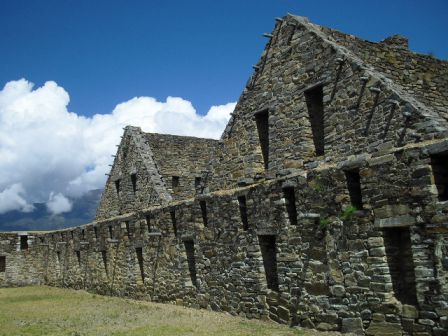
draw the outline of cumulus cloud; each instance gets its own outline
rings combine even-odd
[[[19,210],[23,212],[29,212],[34,209],[33,205],[28,203],[25,199],[25,193],[24,189],[21,184],[14,184],[0,192],[0,213],[4,213],[13,210]]]
[[[70,200],[60,193],[56,194],[52,191],[49,196],[49,200],[46,204],[47,208],[51,214],[57,215],[62,213],[71,211],[72,207]]]
[[[55,82],[50,81],[37,88],[26,79],[8,82],[0,92],[0,214],[12,210],[31,211],[33,202],[46,202],[48,210],[53,214],[69,211],[71,207],[70,198],[78,197],[90,190],[102,188],[106,179],[105,175],[110,169],[109,165],[125,125],[140,126],[142,131],[215,138],[219,138],[235,106],[235,102],[211,107],[206,115],[202,116],[197,113],[191,102],[178,97],[169,97],[163,102],[150,97],[136,97],[117,105],[110,114],[97,114],[88,118],[69,111],[67,107],[70,101],[69,94]]]

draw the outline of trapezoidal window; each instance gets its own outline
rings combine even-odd
[[[0,256],[0,273],[5,272],[6,270],[6,257],[4,256]]]
[[[28,236],[26,235],[21,235],[20,238],[20,250],[27,250],[29,248],[28,243]]]
[[[137,180],[137,176],[134,172],[134,174],[131,174],[131,178],[132,188],[134,195],[136,192]]]
[[[180,177],[178,176],[172,176],[172,188],[173,190],[177,190],[179,187],[180,181]]]
[[[145,217],[147,228],[148,232],[151,232],[151,215],[149,214],[148,213]]]
[[[435,184],[437,188],[438,194],[438,199],[441,201],[448,201],[448,152],[443,154],[431,155],[431,162],[432,172]]]
[[[177,236],[177,221],[176,217],[175,210],[171,210],[173,211],[170,211],[170,213],[173,229],[174,235]]]
[[[126,233],[129,238],[131,237],[130,225],[129,221],[126,221],[125,224],[126,229]]]
[[[208,225],[207,208],[207,206],[206,201],[200,201],[199,204],[200,202],[201,213],[203,221],[204,226],[207,227]]]
[[[144,276],[143,252],[141,247],[138,247],[134,250],[136,251],[137,259],[139,267],[141,278],[144,283],[145,274]]]
[[[77,250],[75,251],[76,255],[79,268],[80,266],[81,268],[81,254],[79,250]]]
[[[119,197],[120,195],[120,179],[116,179],[114,183],[115,183],[116,192]]]
[[[112,239],[113,237],[113,229],[112,225],[110,225],[108,226],[109,238]]]
[[[259,235],[258,237],[264,265],[266,279],[268,288],[275,291],[279,291],[278,280],[277,266],[276,249],[276,235]]]
[[[319,156],[324,154],[324,119],[323,96],[323,85],[319,85],[304,92],[310,121],[313,139],[314,146],[316,155]]]
[[[243,230],[246,231],[249,229],[248,220],[247,210],[246,197],[244,196],[238,196],[238,200],[239,206],[240,215],[243,226]]]
[[[196,266],[194,248],[194,242],[191,240],[187,240],[183,242],[185,247],[186,252],[188,265],[190,276],[192,283],[196,288],[197,286],[197,281]]]
[[[108,263],[107,254],[106,250],[102,250],[101,252],[102,258],[104,269],[106,273],[107,276],[108,273]]]
[[[264,164],[265,169],[268,169],[269,159],[269,111],[270,110],[266,109],[255,113],[255,118],[258,132],[259,140],[263,158]]]
[[[344,171],[351,203],[356,209],[361,210],[363,207],[361,187],[359,169],[354,169],[352,170],[348,170]]]
[[[200,177],[195,177],[195,189],[199,189],[201,186],[202,182],[202,178]]]
[[[283,187],[283,192],[285,200],[285,204],[289,220],[291,225],[297,225],[297,212],[296,205],[295,192],[294,187]]]
[[[94,234],[96,239],[98,239],[98,228],[96,227],[94,227]]]
[[[383,230],[384,241],[387,259],[392,280],[393,288],[396,298],[403,304],[417,304],[415,281],[414,267],[409,228],[387,228]]]

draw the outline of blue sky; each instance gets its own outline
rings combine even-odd
[[[377,0],[373,1],[275,0],[269,1],[241,0],[237,1],[169,0],[0,0],[0,214],[12,211],[34,212],[34,203],[45,203],[49,214],[67,213],[72,209],[73,199],[80,197],[90,190],[103,188],[110,165],[124,126],[130,124],[141,127],[143,131],[219,138],[242,90],[266,44],[262,34],[272,30],[275,18],[289,12],[308,17],[312,22],[330,27],[374,41],[379,41],[393,34],[401,34],[409,37],[411,49],[423,53],[431,53],[442,59],[448,59],[447,37],[448,33],[448,0]]]
[[[448,0],[378,0],[372,1],[274,0],[270,1],[240,0],[215,1],[153,0],[140,1],[128,0],[45,0],[41,1],[23,0],[1,0],[0,5],[0,29],[2,33],[0,48],[0,85],[23,77],[39,86],[48,80],[54,80],[68,91],[71,97],[69,110],[84,115],[110,112],[117,103],[142,95],[163,99],[169,96],[179,96],[192,102],[200,114],[205,114],[211,105],[218,105],[237,100],[244,85],[265,44],[262,33],[271,31],[276,16],[283,16],[288,12],[308,17],[314,22],[376,41],[397,33],[409,36],[411,49],[424,53],[432,52],[439,58],[448,59],[447,37],[448,33]]]

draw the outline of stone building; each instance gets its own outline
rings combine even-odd
[[[277,19],[262,56],[244,90],[220,141],[146,133],[135,127],[126,127],[94,222],[80,227],[45,233],[5,233],[0,235],[0,285],[9,286],[35,283],[86,289],[99,293],[186,305],[322,330],[337,330],[364,335],[448,335],[448,62],[411,52],[404,37],[394,36],[375,43],[310,23],[306,18],[289,15]]]

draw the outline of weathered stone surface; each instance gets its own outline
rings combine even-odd
[[[361,318],[344,318],[343,320],[342,318],[342,323],[341,332],[344,333],[352,333],[356,335],[363,335],[365,334],[363,324]]]
[[[402,334],[401,326],[399,324],[384,322],[372,322],[366,331],[366,335],[371,336],[401,336]]]
[[[407,305],[403,305],[402,307],[402,311],[401,316],[403,316],[405,318],[410,318],[414,319],[418,318],[418,311],[415,306]]]

